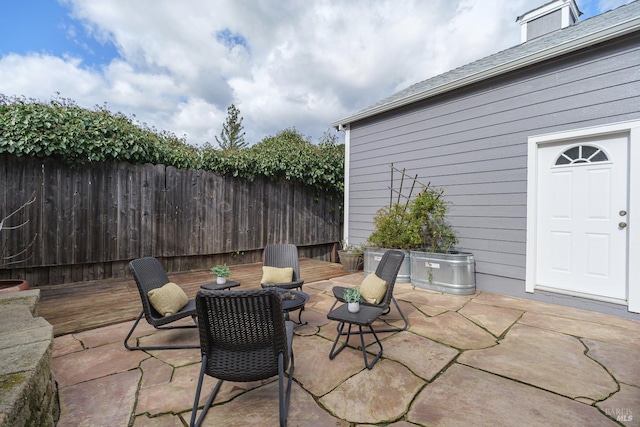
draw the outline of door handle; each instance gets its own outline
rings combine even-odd
[[[627,223],[625,222],[621,222],[617,225],[622,229],[623,229],[627,227]]]

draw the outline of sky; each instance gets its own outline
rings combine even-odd
[[[70,98],[83,107],[107,106],[112,112],[121,112],[150,127],[186,136],[187,143],[197,146],[215,144],[232,103],[240,110],[247,143],[253,144],[284,129],[294,128],[317,143],[330,128],[330,123],[357,112],[410,85],[521,43],[517,17],[550,0],[123,0],[0,0],[0,94],[30,98],[46,102],[58,97]],[[577,0],[583,20],[629,2],[629,0]]]

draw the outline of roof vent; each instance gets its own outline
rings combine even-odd
[[[521,23],[521,42],[523,43],[532,39],[574,24],[578,21],[579,17],[582,13],[578,8],[575,0],[555,0],[543,5],[520,16],[515,21]]]

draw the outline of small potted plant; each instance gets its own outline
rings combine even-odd
[[[227,278],[231,276],[231,272],[226,263],[221,265],[217,265],[212,268],[211,269],[211,273],[216,276],[217,276],[217,284],[225,284],[227,279]]]
[[[348,288],[344,290],[343,296],[345,301],[348,305],[348,312],[355,313],[359,311],[359,304],[361,296],[359,289],[355,287],[351,287],[353,288]]]

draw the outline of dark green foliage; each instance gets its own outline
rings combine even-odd
[[[10,98],[0,94],[0,152],[5,152],[36,157],[51,157],[63,160],[69,164],[75,166],[89,162],[115,160],[127,161],[133,163],[163,163],[167,161],[177,167],[195,167],[194,162],[182,154],[190,148],[184,141],[167,132],[159,132],[134,124],[131,119],[121,113],[112,113],[104,107],[96,107],[93,111],[79,107],[71,100],[58,98],[46,103],[20,98]]]
[[[445,220],[446,211],[448,203],[442,197],[442,190],[429,187],[423,189],[420,193],[405,206],[395,202],[391,207],[385,207],[379,210],[374,220],[374,231],[368,239],[371,244],[384,248],[415,249],[424,249],[429,252],[446,252],[458,241],[454,232]]]
[[[316,146],[294,129],[287,129],[258,143],[250,148],[241,150],[217,150],[209,145],[199,148],[187,144],[185,138],[179,138],[169,132],[157,130],[138,123],[121,113],[112,113],[105,107],[96,106],[92,111],[79,107],[71,100],[58,98],[46,103],[24,98],[8,97],[0,94],[0,153],[7,152],[18,156],[49,157],[60,159],[73,166],[100,161],[124,161],[136,164],[153,163],[185,169],[199,169],[211,171],[223,176],[231,176],[252,180],[259,175],[272,179],[285,179],[299,181],[333,197],[341,197],[343,190],[344,160],[344,145],[336,145],[336,139],[327,134]]]
[[[294,129],[287,129],[280,132],[275,136],[268,137],[250,148],[239,151],[220,151],[206,146],[202,151],[202,160],[204,169],[213,171],[220,175],[229,175],[251,180],[258,176],[265,176],[271,179],[284,179],[302,182],[320,191],[325,192],[330,196],[341,195],[344,187],[343,181],[344,171],[344,145],[337,145],[332,141],[324,141],[315,145]]]
[[[227,117],[220,134],[220,138],[216,137],[215,138],[221,150],[226,151],[234,151],[246,148],[248,145],[245,141],[242,123],[243,119],[240,115],[240,112],[233,103],[227,108]]]

